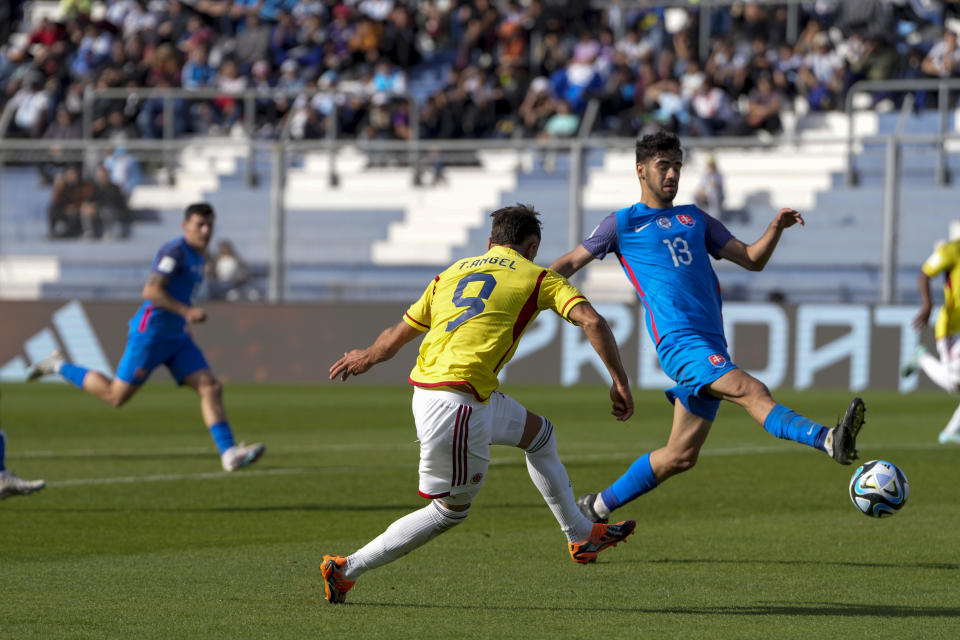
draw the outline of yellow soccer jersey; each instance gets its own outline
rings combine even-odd
[[[960,241],[951,241],[938,246],[922,266],[923,273],[930,277],[935,276],[940,273],[945,273],[944,294],[944,304],[938,316],[935,326],[935,338],[939,340],[949,335],[960,333]]]
[[[486,254],[461,260],[449,267],[430,283],[419,300],[409,307],[403,319],[410,325],[427,333],[421,345],[416,365],[410,375],[410,384],[422,387],[457,386],[471,393],[480,401],[486,401],[499,384],[496,373],[513,357],[521,335],[541,310],[551,309],[566,319],[571,309],[587,299],[563,277],[526,259],[515,250],[502,246],[494,246]]]

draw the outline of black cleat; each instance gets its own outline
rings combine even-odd
[[[832,456],[839,464],[849,465],[858,458],[856,446],[856,439],[865,421],[865,405],[861,398],[857,397],[852,400],[843,417],[838,423],[837,427],[831,430],[832,442]]]
[[[589,493],[579,497],[576,502],[577,505],[581,513],[590,521],[596,523],[606,523],[608,522],[607,518],[602,518],[595,512],[594,505],[597,495],[594,493]]]

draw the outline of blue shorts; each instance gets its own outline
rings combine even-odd
[[[148,335],[133,330],[128,333],[128,341],[123,355],[118,365],[116,377],[125,382],[136,385],[142,385],[154,369],[161,364],[165,364],[179,385],[185,378],[196,371],[210,368],[202,352],[196,345],[189,334],[185,333],[172,337]]]
[[[699,334],[684,332],[672,332],[662,337],[657,349],[662,370],[678,385],[665,391],[667,398],[672,405],[678,398],[685,408],[693,414],[711,421],[715,420],[721,400],[707,392],[705,387],[737,367],[731,360],[722,336],[710,334]]]

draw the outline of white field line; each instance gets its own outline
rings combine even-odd
[[[233,475],[225,471],[187,474],[160,474],[141,476],[128,476],[104,478],[83,478],[53,481],[47,483],[47,486],[52,487],[84,486],[106,484],[132,484],[187,480],[212,480],[226,478]],[[308,473],[317,470],[308,468],[280,468],[276,469],[248,470],[240,472],[245,476],[251,475],[258,476],[287,475]]]
[[[406,451],[417,447],[417,440],[406,443],[371,443],[326,444],[309,447],[270,447],[269,452],[276,455],[319,453],[333,451],[343,452],[352,451]],[[17,451],[12,457],[29,459],[44,458],[64,458],[144,456],[146,449],[73,449],[69,450],[39,450]],[[623,453],[623,444],[618,442],[568,442],[561,439],[560,450],[573,447],[597,450],[597,454],[577,455],[561,455],[564,460],[587,460],[597,458],[635,456],[633,452]],[[741,445],[724,448],[705,448],[700,455],[757,455],[771,453],[787,453],[797,451],[788,442],[769,445]],[[194,455],[216,455],[212,447],[193,447],[150,451],[151,457]],[[881,448],[900,450],[928,450],[946,447],[935,442],[885,443]],[[651,442],[637,441],[634,449],[639,453],[660,445]],[[878,449],[882,445],[866,445],[859,448],[869,450]],[[601,453],[607,448],[614,453]]]
[[[176,474],[161,474],[99,478],[81,478],[50,481],[47,486],[55,487],[84,486],[106,484],[131,484],[194,480],[212,480],[223,479],[237,475],[244,477],[295,475],[334,471],[338,473],[361,469],[360,465],[337,465],[331,466],[275,468],[241,470],[235,474],[220,471]],[[797,449],[784,443],[780,445],[734,447],[704,450],[701,456],[727,456],[796,453]],[[602,453],[561,456],[565,463],[578,463],[602,461],[616,462],[634,460],[643,447],[638,447],[638,452],[628,453]],[[44,451],[20,452],[17,457],[33,458],[50,457],[84,457],[93,454],[93,450],[71,450],[62,452]],[[883,444],[883,451],[914,450],[930,450],[944,447],[936,442],[925,443]],[[495,466],[508,466],[520,464],[520,459],[516,456],[492,456],[490,465]],[[175,454],[212,453],[207,449],[196,448],[153,452],[159,457]],[[387,450],[408,449],[409,445],[354,446],[348,445],[344,449]],[[323,446],[312,449],[300,448],[274,451],[274,453],[297,453],[330,451],[330,447]],[[97,451],[98,456],[143,453],[138,451]],[[409,464],[388,465],[392,467],[417,467],[412,459]],[[861,447],[862,450],[873,450],[881,447]]]

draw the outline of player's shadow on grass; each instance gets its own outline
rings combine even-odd
[[[567,604],[560,606],[519,606],[458,605],[459,608],[485,610],[516,611],[569,612],[573,608],[592,613],[631,613],[708,616],[786,616],[835,617],[857,617],[924,618],[933,617],[954,618],[960,615],[960,607],[897,606],[886,603],[866,604],[822,602],[785,604],[773,603],[737,606],[643,607],[577,606]],[[448,609],[447,605],[425,605],[421,603],[386,603],[349,601],[345,606],[382,607],[398,607],[416,609]]]
[[[424,505],[404,504],[359,505],[355,504],[344,505],[340,504],[303,504],[301,505],[270,505],[248,506],[229,506],[191,509],[177,509],[177,511],[220,512],[265,512],[330,511],[373,512],[382,511],[415,511]]]
[[[932,562],[903,563],[863,562],[845,561],[801,560],[725,559],[683,559],[671,558],[669,559],[623,560],[623,562],[634,562],[646,564],[725,564],[740,565],[744,564],[765,565],[779,565],[800,566],[804,565],[870,568],[901,569],[932,569],[954,571],[960,570],[960,564]]]
[[[212,455],[211,451],[199,450],[190,452],[152,452],[148,451],[141,453],[132,451],[123,453],[109,452],[100,453],[93,451],[83,451],[83,457],[85,461],[97,460],[102,462],[111,460],[122,461],[155,460],[167,461],[173,459],[181,460],[194,459],[201,459],[209,461]],[[78,457],[76,453],[68,452],[59,453],[53,452],[42,456],[46,460],[74,460]]]
[[[305,505],[266,505],[252,506],[248,505],[226,506],[196,507],[169,507],[129,506],[117,507],[63,508],[49,507],[32,509],[37,512],[80,513],[229,513],[280,512],[334,512],[338,511],[359,512],[407,512],[416,510],[423,505],[387,505],[365,505],[317,504],[307,504]]]
[[[916,617],[939,617],[952,618],[960,616],[960,607],[897,606],[882,602],[874,604],[862,604],[829,602],[815,603],[800,604],[780,604],[776,603],[736,606],[671,607],[666,609],[644,608],[633,610],[645,613],[656,613],[706,615],[789,616],[834,617],[888,617],[893,618]]]

